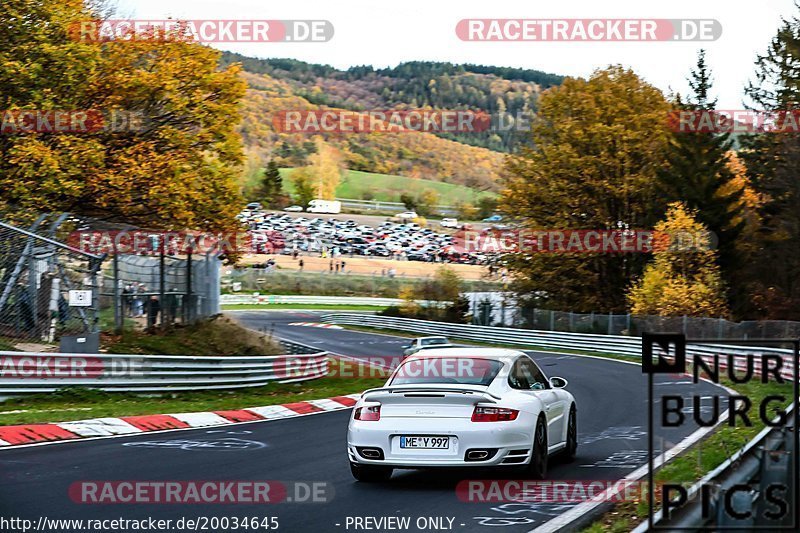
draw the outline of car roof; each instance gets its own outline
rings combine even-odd
[[[509,362],[524,354],[523,352],[516,350],[500,348],[470,347],[452,347],[450,348],[431,348],[416,353],[406,358],[406,360],[426,358],[442,358],[446,357],[475,358],[492,359],[507,362]]]

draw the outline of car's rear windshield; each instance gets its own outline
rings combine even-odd
[[[439,345],[444,344],[450,344],[446,338],[425,338],[421,340],[421,346]]]
[[[391,380],[389,385],[426,384],[445,384],[478,385],[488,386],[497,375],[503,365],[501,361],[469,357],[434,357],[429,358],[416,358],[407,360],[400,365]]]

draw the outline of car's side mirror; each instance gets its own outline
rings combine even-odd
[[[563,388],[567,386],[569,382],[565,379],[560,377],[553,377],[549,379],[551,384],[554,388]]]

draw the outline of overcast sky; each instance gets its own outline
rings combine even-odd
[[[614,63],[631,67],[648,81],[665,91],[687,92],[686,76],[695,61],[700,42],[602,42],[463,42],[456,37],[455,24],[465,18],[518,18],[541,19],[579,18],[622,18],[717,19],[722,24],[722,37],[716,41],[704,43],[715,78],[714,94],[719,97],[719,109],[741,109],[744,96],[743,88],[752,75],[755,56],[765,51],[770,40],[775,34],[782,17],[790,17],[797,11],[792,0],[760,0],[753,2],[738,0],[672,0],[661,2],[626,0],[491,0],[400,0],[396,2],[366,0],[117,0],[120,17],[143,19],[181,18],[186,19],[325,19],[332,22],[336,34],[328,43],[282,43],[216,44],[212,46],[256,57],[287,57],[344,68],[355,65],[369,64],[378,67],[394,66],[403,61],[424,60],[520,67],[573,76],[587,76],[595,69]]]

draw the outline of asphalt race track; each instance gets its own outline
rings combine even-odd
[[[351,477],[345,453],[346,428],[350,410],[289,419],[245,424],[219,429],[200,429],[0,450],[0,516],[38,520],[41,515],[50,518],[143,518],[172,519],[206,517],[278,517],[279,531],[308,532],[364,531],[348,525],[348,517],[411,517],[409,531],[417,531],[416,520],[421,517],[442,517],[444,531],[452,518],[452,531],[527,531],[570,508],[571,504],[517,503],[469,503],[458,500],[454,489],[461,479],[492,479],[497,473],[477,471],[396,471],[390,482],[377,484],[356,483]],[[565,377],[578,403],[579,457],[570,465],[551,460],[550,479],[608,480],[621,478],[646,462],[647,437],[646,381],[639,366],[596,358],[538,353],[534,355],[548,375]],[[206,480],[262,480],[324,482],[333,497],[329,503],[279,503],[272,505],[74,504],[67,492],[73,482],[90,480],[150,480],[173,481]],[[274,335],[352,357],[380,356],[389,359],[398,356],[406,339],[351,331],[288,325],[297,321],[316,322],[313,313],[236,312],[237,319],[250,328],[274,330]],[[692,385],[687,378],[666,376],[657,380],[656,391],[709,394],[713,386],[708,384]],[[682,428],[660,433],[667,449],[697,428],[689,423]],[[213,446],[220,439],[240,439],[250,443],[234,448]],[[514,472],[501,474],[503,478],[514,477]]]

